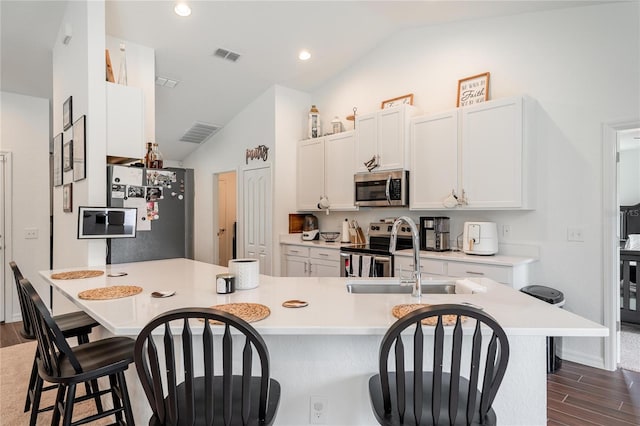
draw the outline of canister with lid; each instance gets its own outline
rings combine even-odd
[[[216,292],[219,294],[227,294],[235,292],[235,274],[217,274],[216,277]]]

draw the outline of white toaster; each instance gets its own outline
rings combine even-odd
[[[495,255],[498,251],[498,244],[497,225],[493,222],[464,222],[463,239],[463,245],[462,249],[464,253],[479,255]]]

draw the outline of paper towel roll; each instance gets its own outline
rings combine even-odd
[[[259,284],[259,263],[257,259],[231,259],[228,264],[229,273],[234,274],[236,278],[235,285],[236,290],[242,290],[256,288]]]

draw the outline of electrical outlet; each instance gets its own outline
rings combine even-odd
[[[321,396],[312,396],[310,399],[310,424],[327,424],[328,408],[328,398]]]
[[[24,231],[24,238],[27,239],[37,239],[38,237],[38,229],[36,228],[25,228]]]
[[[568,228],[567,233],[567,241],[574,242],[583,242],[584,240],[583,234],[583,230],[580,228]]]
[[[509,225],[503,225],[502,228],[502,234],[503,238],[510,238],[511,236],[511,226]]]

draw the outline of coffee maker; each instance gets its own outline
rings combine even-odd
[[[428,251],[446,251],[450,250],[450,217],[420,217],[420,249]]]
[[[314,240],[318,240],[319,238],[318,220],[316,216],[312,215],[305,215],[303,221],[303,225],[302,240],[309,241]]]

